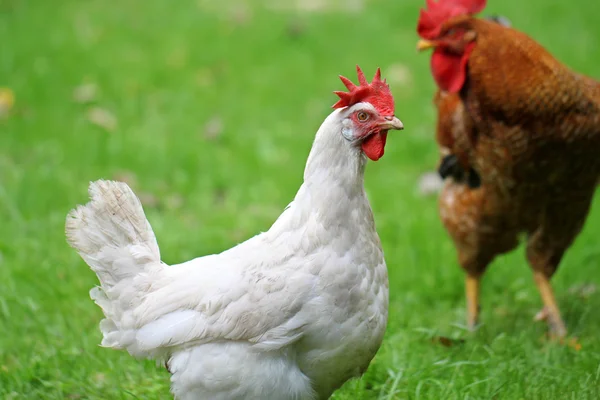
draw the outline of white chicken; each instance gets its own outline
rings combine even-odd
[[[131,355],[165,361],[171,374],[171,389],[176,399],[292,399],[303,400],[326,399],[347,380],[364,372],[380,346],[386,326],[388,307],[388,278],[383,253],[363,184],[366,156],[376,161],[383,155],[388,129],[404,129],[401,121],[394,116],[394,101],[388,86],[380,77],[379,69],[370,84],[358,66],[359,86],[340,76],[349,92],[334,92],[341,98],[318,131],[304,172],[304,181],[294,199],[270,229],[220,254],[204,256],[181,264],[169,266],[161,262],[158,244],[138,198],[125,183],[99,180],[89,185],[90,202],[70,212],[66,222],[66,239],[97,275],[101,286],[91,290],[90,296],[102,309],[106,318],[100,322],[103,346],[127,350]]]

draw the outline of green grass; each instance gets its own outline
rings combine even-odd
[[[391,297],[389,326],[384,344],[364,378],[347,383],[334,397],[338,399],[591,399],[600,397],[600,296],[568,290],[584,283],[598,284],[600,277],[600,205],[598,199],[584,229],[553,280],[569,331],[581,340],[581,351],[542,341],[546,326],[530,321],[541,304],[521,250],[496,261],[483,281],[483,328],[471,335],[464,330],[463,275],[456,262],[454,250],[437,217],[436,198],[421,198],[415,190],[419,175],[433,168],[438,158],[433,139],[434,115],[431,99],[434,89],[428,67],[429,57],[415,52],[415,25],[421,1],[366,1],[360,13],[338,1],[314,1],[331,7],[311,12],[272,7],[277,1],[249,1],[72,0],[0,0],[0,85],[13,89],[17,99],[13,114],[0,122],[0,398],[10,399],[168,399],[168,373],[150,361],[137,361],[125,353],[99,348],[101,311],[89,299],[88,292],[97,279],[64,240],[64,218],[70,208],[85,201],[88,181],[100,178],[127,178],[143,199],[167,264],[226,249],[268,227],[297,191],[313,136],[336,98],[330,91],[342,89],[337,74],[355,77],[354,67],[358,62],[370,76],[379,65],[390,82],[406,131],[390,134],[385,158],[368,166],[366,183],[389,268]],[[490,4],[488,11],[507,15],[516,26],[532,35],[575,70],[599,77],[600,18],[587,1],[507,0]],[[89,122],[88,113],[93,106],[110,112],[118,122],[112,132]],[[90,104],[73,100],[73,91],[85,83],[98,88]],[[436,335],[465,339],[465,343],[447,347],[431,342]]]

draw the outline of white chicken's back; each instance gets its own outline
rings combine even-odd
[[[381,344],[387,320],[388,294],[387,272],[380,243],[363,185],[365,158],[359,147],[347,139],[348,119],[360,112],[377,112],[376,108],[367,102],[333,111],[319,129],[305,169],[304,182],[293,201],[270,229],[220,254],[202,257],[180,264],[168,266],[161,262],[156,240],[138,199],[125,183],[98,181],[90,185],[91,202],[69,213],[66,227],[68,240],[98,276],[101,286],[90,293],[107,317],[101,323],[104,346],[126,350],[136,357],[149,357],[165,361],[172,376],[172,391],[178,399],[325,399],[348,379],[363,373]],[[389,129],[401,129],[401,123],[386,116],[381,124]]]

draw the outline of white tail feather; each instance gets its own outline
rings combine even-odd
[[[139,200],[127,184],[120,182],[99,180],[91,183],[89,187],[90,202],[83,206],[79,206],[68,214],[66,222],[66,235],[68,243],[74,248],[97,275],[101,286],[90,290],[90,296],[102,309],[106,317],[100,325],[103,336],[102,346],[117,348],[127,348],[132,354],[141,355],[136,351],[135,334],[136,327],[131,312],[142,300],[144,293],[143,287],[149,285],[145,278],[149,272],[161,268],[160,253],[156,239]]]

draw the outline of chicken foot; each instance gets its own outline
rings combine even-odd
[[[548,317],[548,310],[544,305],[541,310],[536,313],[533,319],[537,322],[542,321],[547,321]]]

